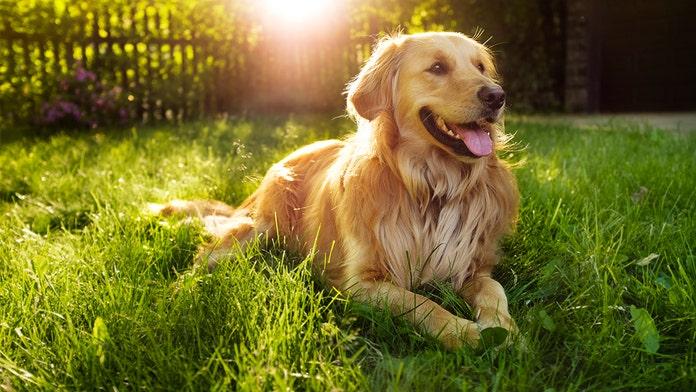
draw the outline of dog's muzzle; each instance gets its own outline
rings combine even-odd
[[[428,132],[440,143],[449,148],[454,153],[458,155],[478,158],[490,155],[493,151],[493,141],[489,129],[488,119],[483,119],[465,123],[457,123],[449,122],[426,107],[421,109],[419,113],[421,121]]]

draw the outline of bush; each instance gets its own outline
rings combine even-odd
[[[75,67],[73,73],[61,79],[58,84],[58,92],[52,99],[41,106],[40,115],[38,119],[39,125],[51,128],[68,128],[93,129],[102,126],[124,125],[130,122],[136,117],[132,106],[133,96],[124,93],[120,87],[109,85],[105,82],[98,79],[94,73],[87,70],[78,62]]]

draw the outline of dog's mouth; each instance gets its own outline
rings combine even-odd
[[[420,117],[423,124],[428,131],[437,141],[450,148],[455,154],[477,158],[488,156],[493,152],[493,141],[489,131],[482,126],[478,121],[459,124],[449,122],[429,109],[424,107],[420,111]]]

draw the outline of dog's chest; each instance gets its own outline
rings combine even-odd
[[[471,264],[476,258],[481,235],[479,225],[470,206],[462,200],[446,201],[439,199],[432,199],[426,205],[415,203],[399,206],[391,210],[378,231],[380,235],[391,276],[405,287],[417,286],[436,280],[443,281],[469,274]]]

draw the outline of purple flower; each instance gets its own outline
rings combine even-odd
[[[122,92],[122,87],[110,85],[107,81],[98,80],[95,74],[85,69],[81,63],[77,63],[72,77],[57,80],[57,93],[52,100],[44,103],[40,109],[38,121],[48,125],[87,127],[93,129],[102,126],[116,123],[125,124],[132,115],[128,102],[121,102],[119,98]]]
[[[91,81],[95,81],[96,77],[94,73],[90,72],[79,66],[75,71],[75,79],[79,82],[81,83],[88,79]]]
[[[45,117],[45,122],[50,123],[54,122],[59,118],[58,113],[55,108],[52,108],[48,110]]]

